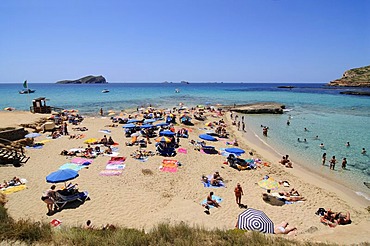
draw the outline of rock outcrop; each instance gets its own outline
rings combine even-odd
[[[342,78],[332,81],[327,85],[332,86],[336,86],[357,87],[370,87],[370,66],[366,66],[364,67],[356,68],[345,71],[342,77]]]
[[[223,107],[224,109],[239,113],[248,114],[283,114],[283,109],[285,109],[285,105],[277,103],[271,102],[260,102],[262,103],[247,104],[243,105],[227,106]]]
[[[351,95],[366,96],[370,96],[370,92],[362,91],[343,91],[339,93],[342,94]]]
[[[64,80],[56,82],[58,84],[104,84],[108,83],[104,77],[102,76],[94,76],[90,75],[76,80]]]

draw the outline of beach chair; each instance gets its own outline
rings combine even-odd
[[[56,192],[56,197],[55,204],[58,208],[59,209],[63,209],[63,208],[67,203],[71,202],[78,201],[82,203],[88,198],[88,192],[86,191],[82,192],[80,192],[70,195],[63,195],[58,192]]]

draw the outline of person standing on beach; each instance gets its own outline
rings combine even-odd
[[[100,111],[100,115],[103,116],[103,109],[101,107]]]
[[[347,162],[346,158],[343,158],[342,163],[342,169],[346,169]]]
[[[241,183],[237,183],[237,185],[234,190],[235,195],[236,199],[236,203],[237,203],[240,208],[241,206],[241,198],[243,194],[244,196],[243,190],[240,184]]]
[[[326,153],[323,153],[322,158],[322,165],[325,165],[326,159]]]
[[[334,155],[330,161],[330,169],[334,170],[336,162],[335,156]]]
[[[238,121],[237,126],[238,130],[240,130],[240,121]]]
[[[245,124],[243,120],[242,125],[242,131],[246,132],[245,129]]]

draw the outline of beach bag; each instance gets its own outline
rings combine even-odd
[[[315,214],[320,216],[324,216],[324,215],[326,211],[324,208],[319,208],[316,212]]]

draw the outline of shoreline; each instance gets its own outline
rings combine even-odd
[[[298,177],[303,179],[307,182],[325,189],[329,191],[340,195],[342,199],[351,202],[352,205],[358,207],[365,207],[370,206],[370,201],[364,197],[357,194],[356,195],[356,191],[347,187],[343,184],[335,181],[323,175],[318,171],[313,168],[308,168],[303,165],[301,165],[299,160],[291,159],[293,161],[294,167],[290,169],[291,168],[286,168],[280,165],[281,168],[289,172]],[[246,127],[247,133],[240,132],[246,144],[254,149],[263,156],[272,158],[271,163],[279,165],[278,161],[282,158],[280,157],[285,154],[280,153],[271,146],[264,142],[248,125],[247,119],[246,122]],[[231,119],[229,114],[227,114],[228,123],[231,124]],[[234,131],[238,132],[235,128]],[[246,119],[248,116],[246,114]]]

